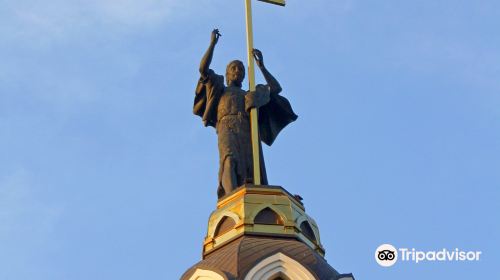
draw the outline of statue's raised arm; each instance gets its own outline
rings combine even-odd
[[[212,59],[215,47],[221,34],[220,34],[218,29],[214,29],[211,34],[211,39],[210,44],[208,48],[201,61],[199,70],[201,75],[204,77],[208,76],[209,69]]]
[[[193,113],[201,117],[205,126],[211,126],[215,127],[217,122],[217,108],[220,97],[224,89],[224,77],[215,73],[210,67],[215,47],[221,34],[220,34],[218,29],[214,29],[211,33],[211,39],[210,44],[201,61],[199,71],[201,76],[197,84],[193,109]]]
[[[279,94],[282,90],[282,89],[279,83],[274,77],[267,69],[264,64],[264,60],[263,55],[261,51],[257,49],[253,49],[253,55],[255,59],[257,65],[260,69],[267,83],[270,88],[270,93],[273,94]]]

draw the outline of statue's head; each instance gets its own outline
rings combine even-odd
[[[243,63],[239,60],[232,60],[228,65],[226,69],[226,80],[227,86],[236,86],[241,87],[245,76],[245,68]]]

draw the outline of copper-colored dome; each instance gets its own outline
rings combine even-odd
[[[181,278],[181,280],[187,280],[195,273],[196,269],[203,269],[213,271],[225,276],[229,280],[237,280],[244,279],[248,272],[261,261],[277,253],[281,253],[293,259],[301,264],[315,276],[319,280],[336,280],[342,277],[339,273],[328,264],[325,259],[305,244],[293,238],[250,236],[245,235],[238,238],[205,256],[204,260],[201,261],[189,269]]]

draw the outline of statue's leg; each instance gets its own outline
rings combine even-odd
[[[222,170],[222,177],[221,179],[223,188],[225,192],[225,194],[227,194],[234,190],[234,189],[238,187],[237,181],[236,170],[236,165],[234,159],[230,156],[226,156],[223,163]]]
[[[220,162],[219,177],[219,184],[222,188],[224,195],[226,195],[238,187],[238,179],[239,177],[238,168],[240,168],[238,140],[239,135],[235,131],[235,122],[238,121],[229,117],[218,123],[218,142]]]

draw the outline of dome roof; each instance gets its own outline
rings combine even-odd
[[[299,263],[309,271],[316,279],[327,280],[336,280],[342,277],[339,273],[328,264],[324,258],[308,246],[294,238],[286,238],[263,236],[254,236],[244,235],[207,254],[204,259],[189,269],[181,278],[181,280],[187,280],[194,274],[197,269],[211,270],[225,276],[229,280],[235,280],[244,279],[251,269],[265,259],[278,253],[283,254]]]

